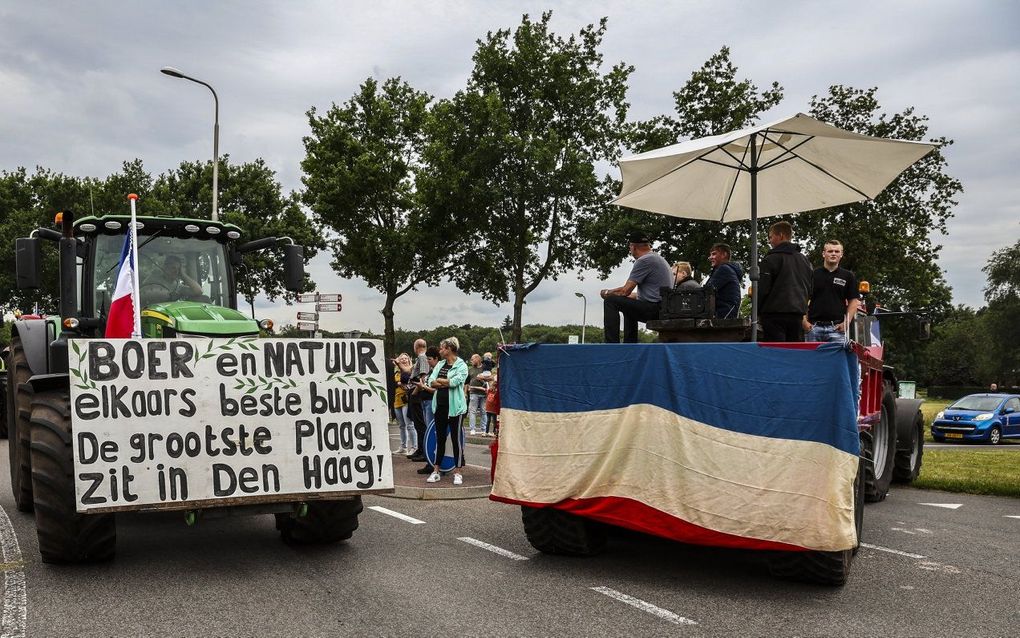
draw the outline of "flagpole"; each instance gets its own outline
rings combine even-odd
[[[139,198],[137,194],[132,193],[127,196],[130,201],[131,216],[130,225],[130,254],[132,277],[132,289],[131,293],[132,299],[133,321],[131,338],[137,339],[141,338],[139,286],[138,253],[136,218],[136,200]]]

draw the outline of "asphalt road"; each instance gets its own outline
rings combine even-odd
[[[420,501],[368,496],[359,529],[351,541],[330,547],[304,548],[285,545],[279,539],[270,516],[209,520],[187,528],[181,515],[119,515],[117,558],[109,564],[65,567],[40,564],[32,516],[16,512],[5,471],[0,479],[0,504],[9,516],[21,556],[5,533],[3,636],[458,636],[753,636],[1016,636],[1020,615],[1015,604],[1020,596],[1020,500],[896,488],[885,502],[866,507],[864,545],[856,558],[848,585],[837,589],[774,580],[757,554],[687,546],[626,533],[613,536],[604,555],[583,560],[540,555],[525,541],[518,509],[483,499],[455,501]],[[487,458],[481,445],[469,447],[469,462],[484,464]],[[0,458],[6,458],[6,441],[0,447]]]

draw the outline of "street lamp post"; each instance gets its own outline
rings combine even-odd
[[[585,342],[586,313],[586,297],[580,292],[574,292],[575,296],[581,298],[583,302],[582,328],[581,343],[584,344]]]
[[[174,67],[168,67],[161,68],[161,73],[175,78],[184,79],[200,84],[206,87],[211,91],[214,98],[214,151],[213,174],[212,211],[212,221],[218,221],[218,139],[219,135],[218,112],[218,97],[212,86],[201,80],[186,75]]]

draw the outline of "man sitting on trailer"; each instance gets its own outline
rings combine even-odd
[[[600,295],[604,300],[604,342],[609,343],[620,343],[620,313],[624,318],[624,343],[638,343],[638,321],[645,322],[658,318],[661,298],[660,288],[673,288],[674,277],[670,266],[666,260],[651,250],[651,238],[643,233],[634,233],[629,238],[629,252],[636,260],[625,284],[619,288],[601,290]],[[630,295],[637,289],[636,298]]]

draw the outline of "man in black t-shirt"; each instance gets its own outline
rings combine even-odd
[[[841,342],[846,340],[846,315],[853,316],[860,304],[857,279],[853,272],[839,266],[843,253],[843,245],[837,240],[831,239],[825,242],[822,252],[824,266],[813,270],[812,290],[808,312],[803,319],[803,324],[806,334],[805,340],[811,342]]]

